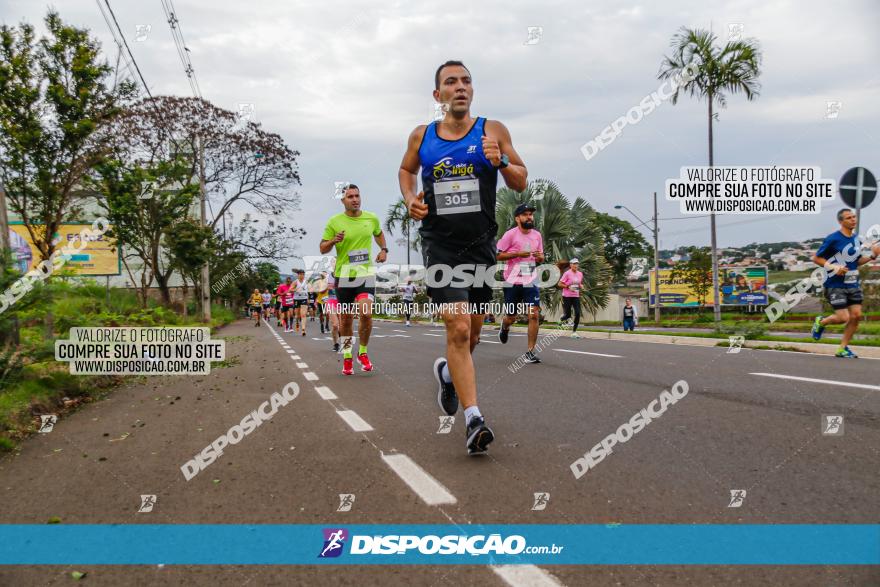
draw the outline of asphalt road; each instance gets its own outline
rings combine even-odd
[[[43,523],[56,516],[64,523],[285,523],[289,524],[652,523],[877,523],[880,519],[880,361],[744,349],[734,355],[723,348],[620,341],[559,338],[541,352],[542,364],[508,368],[526,348],[525,336],[514,333],[507,345],[498,344],[495,330],[486,331],[476,353],[480,408],[497,437],[486,457],[467,457],[461,411],[448,433],[443,433],[431,365],[445,350],[445,336],[440,328],[378,322],[369,348],[375,371],[342,377],[340,357],[312,322],[305,338],[240,321],[213,336],[227,338],[227,352],[235,364],[200,377],[140,378],[58,422],[52,432],[26,440],[19,453],[0,460],[0,523]],[[880,583],[880,569],[873,567],[544,566],[527,568],[525,577],[487,566],[388,566],[361,567],[248,566],[0,567],[1,585],[57,585],[70,583],[70,571],[88,572],[83,582],[99,585],[190,584],[200,585],[309,585],[321,582],[343,585],[867,585]],[[179,467],[291,380],[301,386],[300,396],[190,481],[184,479]],[[569,465],[680,379],[687,382],[690,393],[578,480]],[[843,435],[822,435],[823,415],[844,415]],[[153,512],[137,513],[142,493],[158,496]],[[339,513],[339,494],[355,494],[352,510]],[[741,507],[729,507],[731,490],[747,490]],[[532,510],[537,492],[550,493],[545,510]]]

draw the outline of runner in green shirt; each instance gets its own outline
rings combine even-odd
[[[363,371],[371,371],[373,367],[367,355],[367,347],[372,327],[372,302],[375,296],[375,268],[372,263],[371,249],[374,238],[381,250],[374,260],[378,263],[385,263],[388,252],[379,219],[375,214],[361,210],[361,199],[359,189],[355,184],[348,184],[341,199],[346,211],[330,218],[324,231],[320,245],[320,253],[325,256],[335,247],[337,260],[334,273],[337,281],[337,298],[340,305],[340,333],[343,340],[343,375],[353,375],[352,343],[354,310],[359,311],[359,349],[357,357]]]

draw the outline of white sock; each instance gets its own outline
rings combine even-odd
[[[448,368],[448,361],[443,367],[441,371],[441,376],[444,382],[449,383],[453,382]]]
[[[465,409],[466,424],[470,424],[472,418],[477,417],[481,417],[481,413],[476,405],[474,405]]]

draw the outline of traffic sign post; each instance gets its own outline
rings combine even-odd
[[[841,178],[839,184],[839,192],[842,200],[849,206],[855,208],[858,221],[856,229],[856,234],[860,234],[861,209],[869,206],[874,200],[877,194],[877,182],[875,176],[867,169],[863,167],[853,167],[845,172]]]

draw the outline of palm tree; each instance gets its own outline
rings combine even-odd
[[[749,101],[754,100],[759,94],[759,82],[761,54],[758,42],[753,39],[738,41],[730,41],[723,47],[715,47],[716,36],[710,31],[689,29],[684,27],[672,38],[673,56],[664,58],[658,78],[667,79],[683,75],[687,67],[693,62],[700,67],[695,77],[686,76],[673,93],[671,99],[673,105],[677,103],[680,90],[698,99],[706,98],[708,105],[709,167],[713,166],[713,121],[717,115],[713,113],[713,106],[717,103],[720,108],[726,107],[726,93],[734,94],[742,92]],[[719,299],[717,245],[715,215],[713,211],[710,216],[712,269],[714,296],[714,317],[716,325],[720,324],[721,314]]]
[[[405,242],[407,251],[407,265],[410,265],[410,250],[419,250],[421,246],[421,238],[417,230],[411,235],[417,222],[410,217],[405,203],[402,199],[397,201],[388,208],[384,225],[384,230],[393,237],[395,229],[400,228],[406,238]],[[398,244],[405,244],[401,242]]]
[[[499,224],[498,237],[515,225],[513,212],[520,203],[531,203],[535,208],[535,228],[540,231],[544,241],[545,262],[554,263],[562,270],[567,269],[569,258],[579,257],[580,269],[584,276],[581,292],[581,305],[592,313],[606,306],[609,298],[608,291],[612,275],[611,268],[604,257],[601,232],[595,224],[595,211],[586,201],[579,197],[572,204],[561,192],[556,184],[548,180],[538,179],[531,181],[524,192],[516,192],[506,187],[499,189],[496,198],[496,220]],[[547,288],[541,292],[541,304],[554,311],[561,303],[561,289]]]

